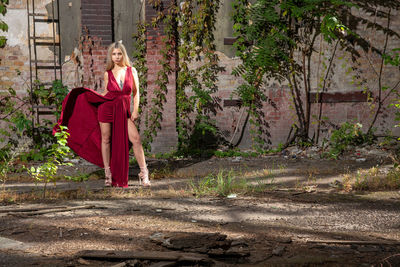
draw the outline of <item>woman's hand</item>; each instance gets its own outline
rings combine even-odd
[[[133,121],[131,122],[135,122],[136,118],[137,120],[139,116],[138,112],[132,112],[130,119]]]

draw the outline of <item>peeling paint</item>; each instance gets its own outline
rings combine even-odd
[[[21,46],[19,45],[28,46],[27,33],[28,26],[27,15],[27,11],[19,9],[18,10],[8,9],[6,15],[0,17],[3,20],[7,23],[9,27],[9,31],[2,34],[8,39],[7,44],[9,46]]]

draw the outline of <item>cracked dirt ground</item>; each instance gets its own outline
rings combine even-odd
[[[129,190],[111,189],[115,197],[90,198],[91,189],[102,195],[102,180],[89,181],[84,185],[88,191],[88,199],[76,200],[58,200],[20,203],[0,207],[0,211],[12,208],[24,208],[90,205],[95,205],[94,209],[84,209],[31,216],[15,216],[4,212],[0,213],[0,236],[7,239],[0,240],[0,266],[113,266],[119,262],[113,262],[82,259],[75,255],[82,250],[159,251],[170,251],[149,238],[153,233],[161,233],[171,237],[186,233],[218,233],[227,235],[227,239],[241,245],[239,248],[250,252],[250,256],[241,260],[213,258],[216,266],[369,266],[400,266],[400,192],[344,193],[328,186],[332,181],[340,180],[342,174],[373,166],[378,163],[369,159],[365,162],[306,160],[286,161],[280,158],[245,159],[239,163],[233,163],[228,159],[212,159],[188,165],[175,171],[177,178],[154,180],[152,189],[139,190],[134,180]],[[271,172],[276,171],[273,181],[276,186],[251,194],[238,194],[236,198],[210,197],[194,197],[187,193],[187,173],[196,174],[201,177],[208,171],[224,168],[242,169],[245,165],[248,171],[267,169]],[[297,189],[298,183],[310,184],[310,173],[314,175],[313,182],[315,190],[308,192]],[[68,190],[74,186],[66,183]],[[150,261],[141,263],[145,265],[151,265]],[[59,184],[59,190],[63,191],[63,186]],[[15,188],[11,182],[8,188]]]

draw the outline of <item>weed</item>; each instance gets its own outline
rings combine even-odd
[[[205,177],[196,182],[195,181],[191,179],[188,184],[190,188],[195,196],[201,196],[209,194],[212,192],[212,188],[214,187],[214,179],[212,175],[209,175]]]
[[[271,188],[273,184],[274,180],[274,174],[270,171],[263,170],[261,173],[246,173],[222,170],[215,175],[211,174],[201,179],[196,182],[194,180],[190,180],[189,187],[195,196],[215,195],[224,197],[229,195],[233,193],[241,193],[243,194],[264,192],[267,188]],[[256,177],[256,182],[249,182],[247,179],[252,177]]]
[[[37,167],[36,168],[32,166],[27,172],[37,181],[44,181],[45,183],[43,194],[43,198],[45,198],[46,190],[47,183],[52,182],[55,184],[58,178],[57,173],[59,166],[72,166],[72,163],[67,163],[63,162],[63,158],[67,156],[71,149],[67,145],[67,140],[69,133],[65,130],[69,129],[65,126],[60,126],[60,131],[54,134],[57,140],[57,143],[53,144],[50,150],[50,156],[47,161],[43,164]],[[72,177],[64,176],[67,178],[71,178]]]

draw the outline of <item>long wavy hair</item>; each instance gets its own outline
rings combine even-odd
[[[131,66],[129,58],[127,54],[125,46],[121,43],[123,42],[113,42],[108,48],[106,62],[106,70],[112,70],[114,67],[114,63],[112,60],[112,53],[114,50],[115,49],[120,49],[122,53],[123,57],[123,62],[124,66]]]

